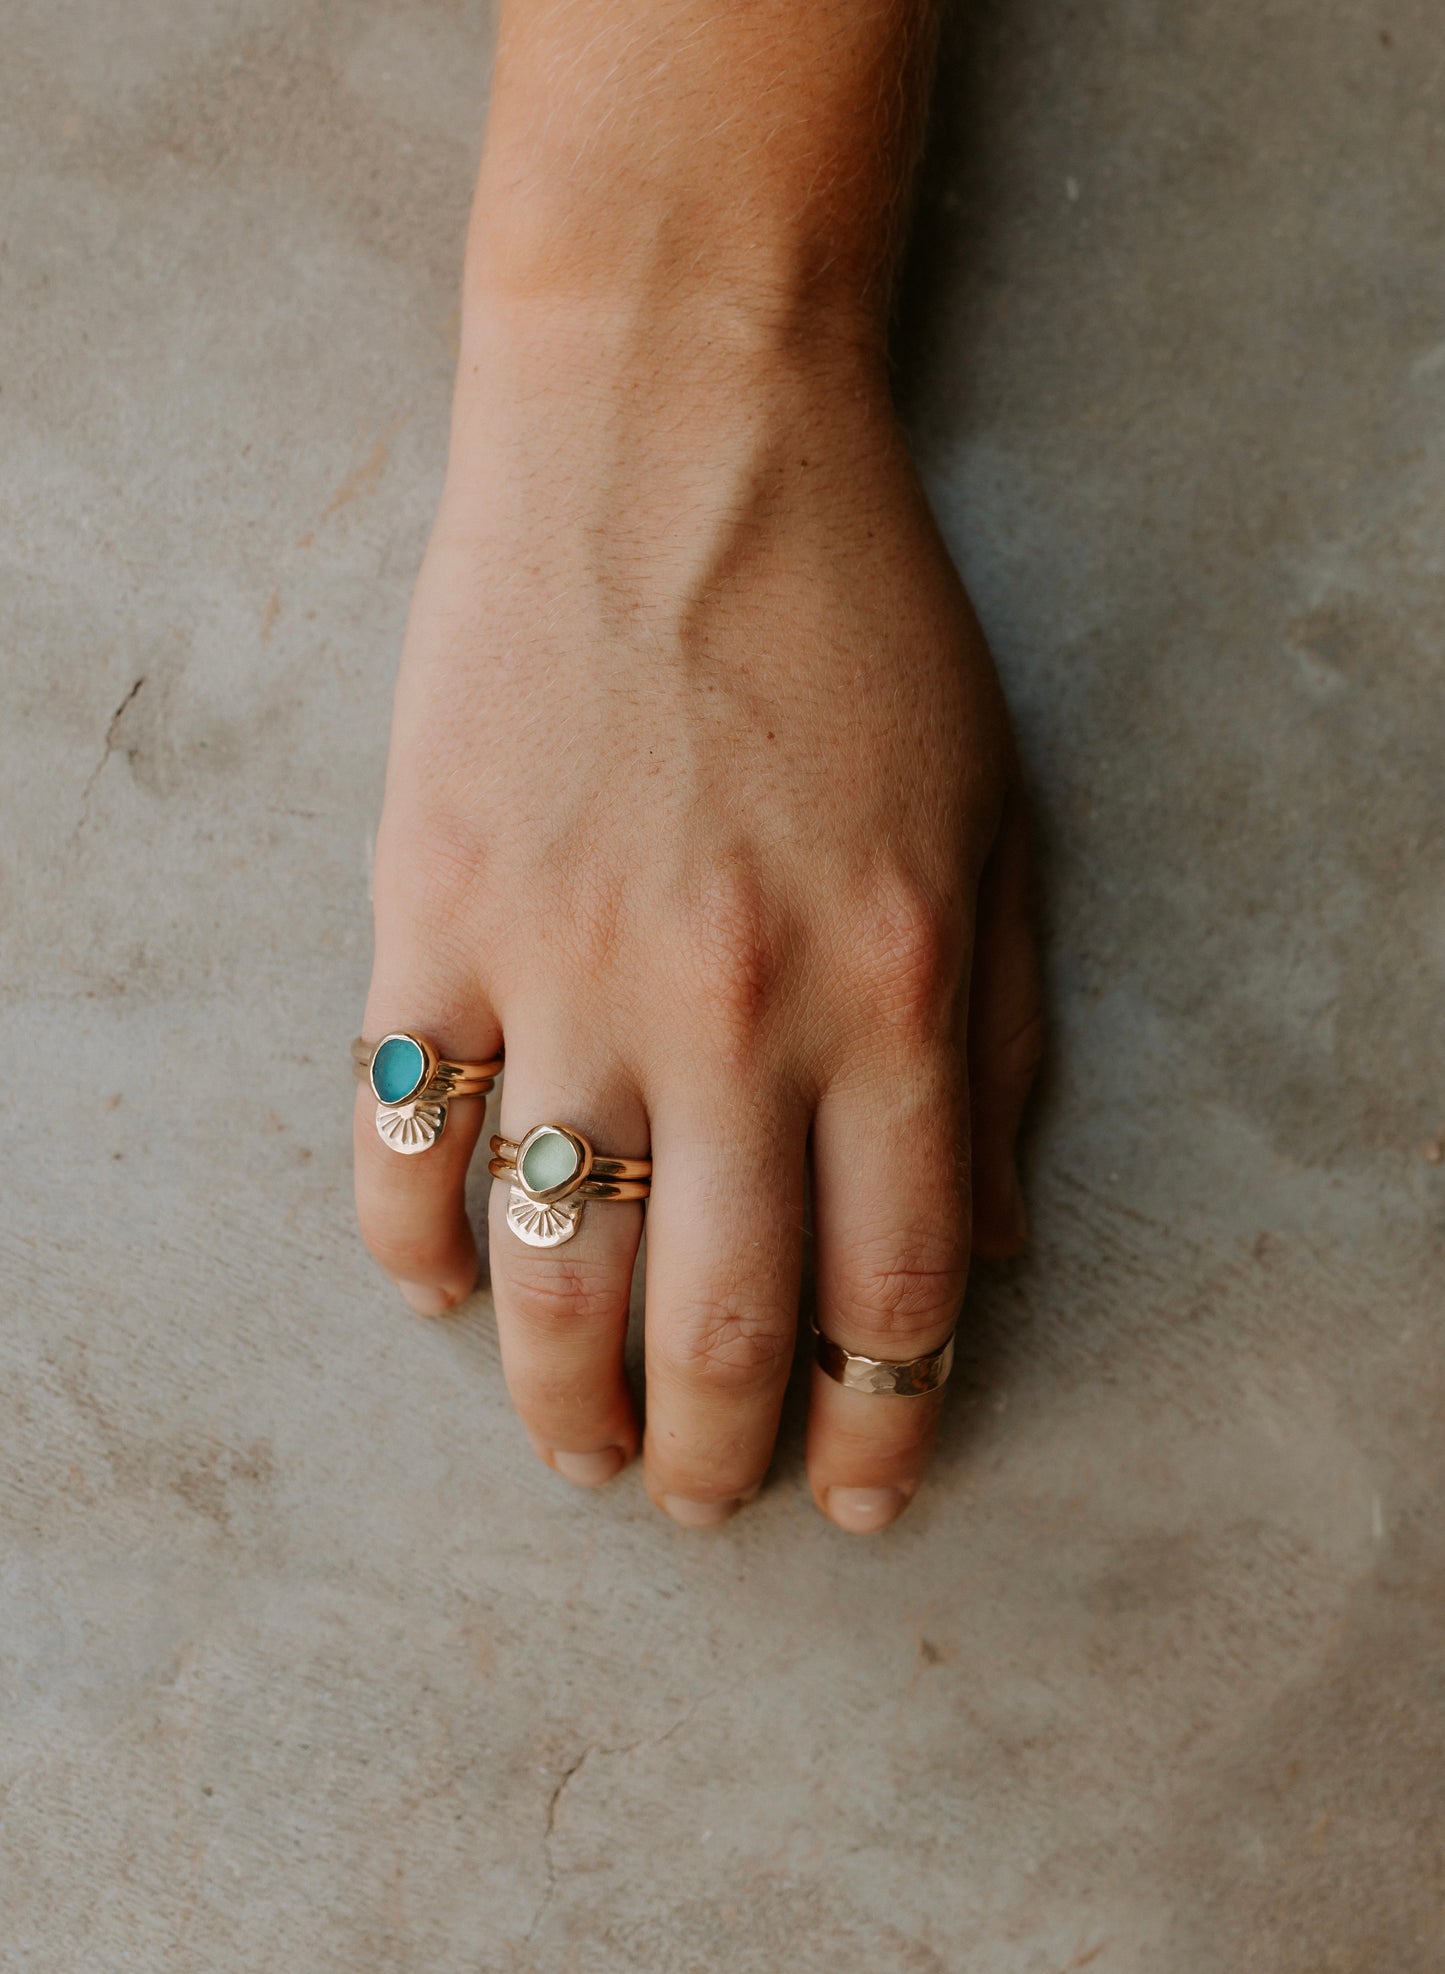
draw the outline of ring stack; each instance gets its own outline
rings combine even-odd
[[[493,1155],[488,1166],[493,1177],[513,1182],[506,1217],[513,1232],[528,1245],[545,1248],[559,1246],[572,1238],[580,1225],[586,1202],[591,1199],[617,1201],[646,1199],[651,1189],[650,1158],[617,1158],[598,1155],[583,1134],[561,1124],[540,1124],[515,1141],[494,1135],[490,1142]]]
[[[392,1150],[407,1156],[424,1152],[436,1142],[445,1125],[449,1102],[456,1098],[489,1093],[502,1066],[501,1055],[484,1062],[457,1062],[442,1059],[426,1038],[408,1031],[394,1031],[373,1044],[359,1038],[351,1047],[357,1076],[367,1079],[377,1100],[376,1127],[380,1136]]]

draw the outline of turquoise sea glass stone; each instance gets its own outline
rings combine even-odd
[[[538,1136],[522,1157],[521,1175],[526,1185],[535,1193],[542,1193],[564,1183],[576,1173],[579,1161],[576,1149],[561,1133],[549,1130]]]
[[[371,1066],[371,1081],[374,1092],[380,1102],[390,1105],[403,1103],[415,1094],[424,1077],[426,1064],[423,1052],[416,1042],[405,1036],[392,1036],[383,1041],[376,1051]]]

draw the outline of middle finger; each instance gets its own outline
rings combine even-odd
[[[637,1421],[622,1362],[631,1284],[642,1221],[641,1203],[591,1200],[575,1232],[564,1244],[545,1248],[528,1245],[507,1222],[511,1183],[494,1179],[489,1209],[491,1276],[503,1365],[511,1397],[537,1453],[566,1478],[588,1486],[610,1479],[637,1451]],[[504,1017],[508,1052],[501,1107],[501,1134],[514,1142],[542,1123],[562,1123],[586,1137],[600,1156],[635,1157],[647,1152],[647,1119],[631,1081],[614,1062],[580,1060],[577,1035],[561,1025]]]

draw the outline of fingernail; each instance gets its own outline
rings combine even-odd
[[[838,1526],[850,1533],[869,1533],[882,1529],[897,1518],[907,1504],[908,1497],[897,1487],[833,1487],[826,1492],[825,1504],[828,1515]]]
[[[674,1495],[663,1495],[662,1505],[671,1518],[683,1525],[694,1527],[715,1526],[731,1518],[743,1503],[737,1498],[709,1501],[694,1500]]]
[[[453,1307],[453,1300],[447,1292],[436,1285],[398,1281],[397,1286],[401,1294],[416,1314],[426,1317],[443,1315]]]
[[[621,1447],[613,1446],[598,1451],[588,1452],[553,1451],[552,1462],[557,1472],[570,1481],[588,1487],[601,1485],[615,1476],[627,1462]]]

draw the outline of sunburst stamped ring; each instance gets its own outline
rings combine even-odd
[[[575,1236],[588,1200],[641,1200],[649,1196],[652,1166],[649,1158],[621,1159],[597,1154],[585,1135],[563,1124],[545,1123],[533,1127],[519,1141],[493,1136],[489,1169],[494,1178],[512,1181],[507,1211],[508,1226],[525,1244],[545,1248],[561,1245]]]

